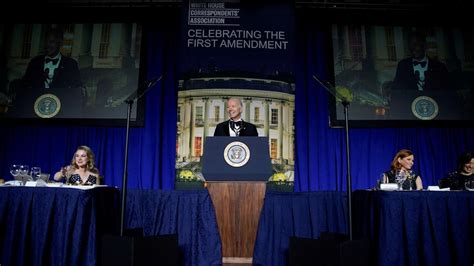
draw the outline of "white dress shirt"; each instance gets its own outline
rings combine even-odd
[[[51,84],[55,74],[56,69],[58,68],[61,60],[61,53],[59,53],[54,57],[45,56],[44,71],[47,75],[47,76],[45,80],[45,88],[49,88],[50,84]],[[52,62],[45,63],[47,59],[56,60],[55,64]]]
[[[427,57],[425,56],[423,59],[419,60],[414,59],[412,60],[413,64],[413,69],[415,76],[417,79],[417,86],[419,91],[423,91],[424,90],[425,82],[425,74],[428,69],[428,66],[429,62]]]

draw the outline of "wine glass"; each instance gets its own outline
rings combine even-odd
[[[379,190],[381,189],[381,184],[385,184],[386,180],[385,175],[385,173],[381,173],[380,176],[379,180],[378,178],[377,181],[376,189]]]
[[[412,181],[413,182],[415,178],[415,175],[413,171],[411,170],[409,170],[407,174],[407,178],[409,181],[409,190],[413,190],[413,185]]]
[[[30,179],[28,175],[29,171],[29,166],[27,165],[19,165],[19,175],[22,179],[25,182],[29,180]]]
[[[31,170],[30,174],[33,180],[34,181],[38,181],[36,180],[40,179],[41,175],[41,168],[39,167],[32,167]]]
[[[16,181],[17,176],[20,174],[19,165],[15,164],[13,164],[12,166],[11,164],[10,171],[11,175],[13,176]]]
[[[27,165],[19,165],[19,169],[20,175],[27,175],[29,171],[29,166]]]
[[[473,191],[474,189],[474,180],[467,180],[464,184],[466,190],[471,191]]]
[[[405,182],[406,178],[406,174],[405,172],[401,170],[397,170],[396,173],[396,182],[398,185],[398,190],[403,190],[403,183]]]

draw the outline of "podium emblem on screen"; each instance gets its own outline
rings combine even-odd
[[[236,141],[230,143],[225,147],[224,152],[224,158],[227,163],[228,164],[233,167],[241,167],[243,166],[249,161],[250,157],[250,150],[248,146],[242,142]]]
[[[412,103],[412,112],[418,119],[423,120],[431,120],[435,118],[438,114],[439,112],[439,108],[437,103],[433,98],[426,96],[418,96]]]
[[[61,108],[61,102],[58,97],[53,94],[43,94],[37,98],[34,104],[34,110],[37,116],[41,117],[42,118],[51,118],[57,115],[59,112]]]

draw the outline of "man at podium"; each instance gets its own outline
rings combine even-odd
[[[229,120],[223,122],[218,124],[215,129],[214,136],[229,136],[233,137],[244,136],[258,136],[256,126],[248,122],[243,121],[241,117],[243,106],[242,101],[237,98],[230,98],[227,102],[227,112],[229,116]]]

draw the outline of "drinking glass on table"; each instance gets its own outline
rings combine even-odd
[[[410,191],[413,190],[413,182],[414,182],[416,177],[413,171],[411,170],[409,170],[407,176],[407,178],[409,182],[409,187],[410,185],[409,189]]]
[[[401,170],[397,170],[396,173],[396,182],[398,185],[398,190],[403,190],[403,185],[406,179],[406,174],[405,172]]]
[[[22,181],[25,182],[30,180],[32,178],[28,175],[29,173],[29,166],[27,165],[19,165],[19,175]]]
[[[20,173],[19,165],[15,164],[14,164],[10,166],[10,174],[14,177],[15,181],[17,177]]]
[[[470,179],[466,181],[464,185],[465,185],[465,189],[469,191],[470,191],[474,190],[474,179]]]
[[[376,189],[379,190],[381,189],[381,184],[385,184],[386,178],[384,173],[382,173],[381,172],[380,177],[381,178],[377,179]]]
[[[30,174],[33,180],[34,181],[38,181],[36,180],[40,179],[41,175],[41,168],[39,167],[32,167],[31,170]]]

